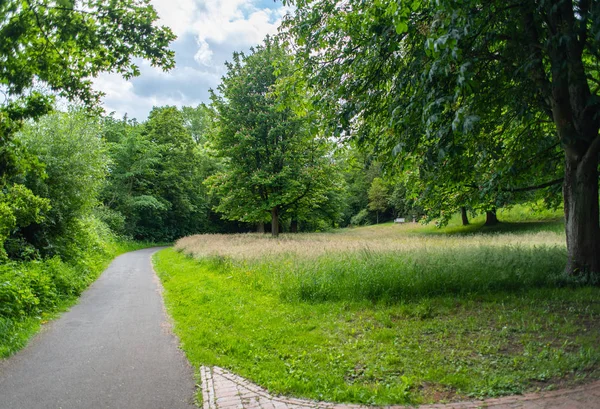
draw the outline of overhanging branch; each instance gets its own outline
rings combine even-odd
[[[521,192],[537,190],[541,189],[555,185],[560,184],[563,182],[564,178],[561,178],[563,177],[544,183],[538,185],[520,188],[510,189],[504,190],[502,191],[511,192]]]

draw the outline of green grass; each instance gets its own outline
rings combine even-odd
[[[497,232],[491,237],[502,245],[485,245],[469,236],[450,235],[441,241],[426,239],[423,245],[432,246],[391,253],[384,248],[332,251],[316,255],[281,252],[255,258],[223,255],[191,258],[170,248],[155,254],[155,267],[165,287],[166,303],[187,356],[193,365],[219,365],[246,377],[276,393],[322,400],[374,404],[410,404],[514,394],[537,389],[551,389],[600,378],[600,289],[575,285],[561,276],[565,256],[564,246],[554,245],[553,233],[541,233],[544,239],[539,245],[503,244],[527,236],[520,229],[506,233]],[[327,237],[353,241],[356,235],[366,234],[371,239],[380,234],[386,237],[397,227],[384,225],[344,231]],[[291,239],[269,240],[256,236],[262,246],[282,247]],[[404,230],[407,235],[419,235],[418,230]],[[318,240],[321,235],[308,236],[301,240]],[[426,226],[420,236],[430,234]],[[451,241],[453,248],[443,246]]]
[[[57,317],[77,302],[79,296],[106,268],[113,258],[120,254],[130,251],[155,246],[155,244],[112,239],[104,241],[102,248],[82,255],[76,262],[66,263],[57,258],[51,260],[12,263],[0,265],[0,296],[3,304],[0,308],[0,358],[8,357],[27,345],[29,341],[40,329],[43,324]]]

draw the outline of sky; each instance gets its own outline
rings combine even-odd
[[[171,45],[171,49],[175,51],[176,67],[168,72],[152,67],[145,61],[139,60],[141,75],[131,80],[127,81],[117,74],[101,74],[94,82],[96,89],[106,93],[102,103],[107,113],[114,112],[117,117],[127,116],[141,121],[145,120],[153,106],[175,105],[179,107],[184,106],[195,106],[202,102],[209,102],[209,89],[216,89],[226,71],[224,63],[231,60],[234,51],[248,51],[250,47],[261,43],[267,34],[275,34],[283,17],[290,10],[282,5],[281,1],[267,0],[151,0],[160,18],[159,24],[169,26],[178,37]]]

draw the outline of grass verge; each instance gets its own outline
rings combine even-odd
[[[600,289],[569,284],[561,276],[565,250],[547,232],[532,246],[520,233],[513,237],[495,236],[496,246],[487,238],[475,246],[477,238],[468,236],[449,248],[442,244],[417,251],[413,236],[410,252],[389,252],[376,246],[362,252],[339,242],[356,240],[356,234],[377,235],[377,227],[335,233],[338,243],[310,257],[301,244],[285,240],[304,240],[311,250],[310,240],[322,240],[323,235],[268,240],[255,236],[202,236],[202,240],[233,240],[218,253],[217,246],[206,243],[204,248],[216,251],[193,259],[170,248],[155,254],[155,267],[165,287],[166,302],[186,354],[193,365],[220,365],[248,378],[275,393],[329,401],[375,404],[412,404],[496,396],[571,385],[600,377]],[[257,256],[242,257],[236,239],[251,249],[269,247]],[[432,244],[430,235],[423,235],[424,243]],[[379,233],[386,236],[384,225]]]

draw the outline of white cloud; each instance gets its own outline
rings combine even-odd
[[[165,25],[171,28],[176,35],[180,36],[190,29],[193,25],[194,21],[197,16],[199,2],[192,0],[152,0],[152,3],[156,10],[160,18],[159,23],[161,25]]]
[[[168,25],[179,38],[171,46],[176,52],[177,68],[167,73],[140,61],[141,76],[131,81],[126,81],[114,74],[104,74],[95,80],[95,87],[107,94],[104,100],[105,109],[109,112],[116,111],[119,116],[128,113],[129,117],[145,120],[152,106],[173,105],[195,105],[201,102],[208,102],[208,89],[217,87],[221,77],[225,72],[224,61],[230,59],[234,51],[247,51],[250,47],[261,43],[267,34],[275,34],[282,18],[288,10],[278,3],[255,0],[151,0],[161,18],[159,24]]]
[[[198,39],[199,48],[194,56],[194,60],[200,64],[206,66],[212,66],[212,62],[211,64],[213,53],[208,43],[203,39]]]

